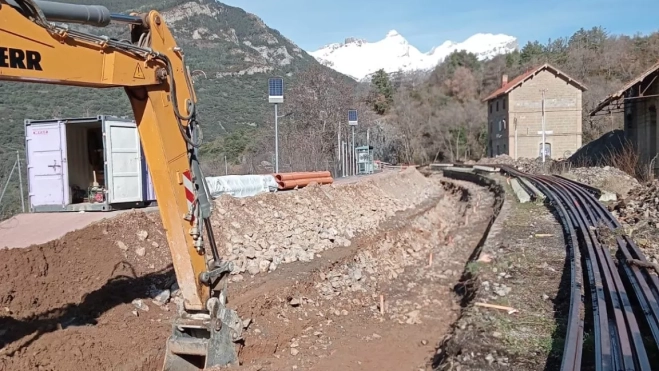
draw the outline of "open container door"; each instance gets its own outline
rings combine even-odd
[[[106,157],[106,185],[108,193],[108,200],[110,204],[133,203],[143,203],[143,181],[141,145],[137,128],[135,122],[111,120],[113,118],[103,118],[103,132]]]
[[[61,211],[69,202],[68,167],[66,160],[66,136],[65,123],[61,121],[37,121],[25,120],[25,130],[28,185],[29,185],[29,201],[31,211]]]

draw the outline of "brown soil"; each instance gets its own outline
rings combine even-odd
[[[378,233],[369,233],[354,239],[351,247],[328,250],[312,262],[284,264],[277,271],[231,284],[230,303],[244,319],[250,318],[252,322],[245,332],[245,345],[240,354],[244,369],[388,370],[429,368],[437,344],[459,314],[458,297],[451,291],[460,278],[468,258],[483,232],[490,216],[493,196],[483,189],[463,182],[472,194],[472,200],[464,203],[467,190],[457,189],[440,200],[429,200],[418,208],[399,213],[381,226]],[[0,251],[0,343],[0,370],[135,370],[144,371],[159,370],[175,307],[172,302],[161,307],[151,302],[154,290],[169,288],[173,279],[168,250],[158,215],[134,212],[68,234],[60,240],[31,248]],[[347,283],[340,293],[324,296],[321,289],[329,284],[331,274],[345,273],[360,262],[374,270],[356,282]],[[149,311],[137,310],[132,301],[141,298],[149,307]],[[385,299],[384,314],[380,313],[379,296]],[[429,253],[435,258],[429,266]]]
[[[152,286],[161,286],[174,277],[169,262],[169,253],[161,228],[158,216],[135,212],[110,221],[97,224],[68,234],[61,239],[42,245],[23,249],[1,250],[0,256],[0,370],[72,370],[81,369],[138,370],[151,358],[159,361],[165,338],[170,330],[170,313],[151,305],[151,310],[134,315],[132,301],[137,298],[147,298]],[[140,246],[147,247],[145,256],[138,256],[135,252]],[[141,242],[137,234],[144,231],[150,235]],[[116,241],[121,241],[128,246],[127,252],[119,248]]]

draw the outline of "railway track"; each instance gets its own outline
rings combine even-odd
[[[659,370],[659,279],[648,270],[650,266],[642,252],[623,231],[618,221],[593,195],[593,189],[562,177],[547,175],[530,175],[507,166],[500,166],[501,172],[514,177],[523,177],[535,185],[551,202],[561,220],[565,233],[567,245],[567,256],[570,262],[570,303],[561,370],[593,370],[600,371],[637,370],[642,371]]]

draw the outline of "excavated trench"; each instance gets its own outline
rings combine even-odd
[[[345,369],[397,369],[402,361],[418,368],[430,368],[437,343],[459,316],[461,297],[453,290],[463,277],[466,265],[491,222],[499,197],[483,186],[436,176],[424,177],[415,171],[407,171],[360,184],[332,187],[315,187],[286,194],[258,196],[248,200],[219,199],[216,231],[226,257],[239,263],[232,277],[230,302],[245,320],[245,346],[241,351],[242,368],[259,370],[300,369],[328,370]],[[0,370],[71,370],[76,369],[159,370],[177,296],[169,254],[158,214],[147,214],[137,211],[68,234],[61,239],[41,246],[0,251]],[[158,300],[167,289],[173,296],[165,303]]]

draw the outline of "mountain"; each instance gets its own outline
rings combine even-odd
[[[131,11],[145,11],[155,9],[160,11],[186,54],[186,61],[191,71],[200,70],[205,74],[195,74],[195,87],[199,101],[199,115],[206,139],[212,139],[241,125],[257,126],[270,116],[271,108],[267,101],[267,78],[274,75],[283,76],[288,87],[294,82],[296,74],[308,66],[318,63],[315,59],[277,31],[268,27],[260,18],[241,9],[210,0],[149,0],[137,2],[133,0],[65,0],[70,3],[104,5],[114,12],[126,14]],[[23,120],[27,118],[36,119],[59,117],[77,117],[102,114],[131,116],[130,106],[123,89],[99,89],[67,87],[52,85],[6,82],[0,82],[0,143],[0,155],[9,150],[21,149],[23,145]],[[112,25],[104,29],[85,26],[70,27],[92,33],[124,38],[129,34],[125,25]],[[332,70],[327,69],[334,75],[349,79]],[[71,62],[71,68],[75,68],[75,62]]]
[[[390,30],[385,38],[379,41],[370,43],[363,39],[353,38],[347,38],[344,43],[335,43],[327,45],[316,51],[308,53],[321,63],[337,71],[350,76],[358,80],[364,79],[377,70],[382,69],[389,73],[431,69],[444,60],[446,56],[455,51],[465,50],[475,54],[482,60],[489,59],[497,55],[507,53],[518,49],[518,43],[515,37],[502,34],[479,33],[460,43],[447,41],[425,53],[420,52],[395,30]]]

